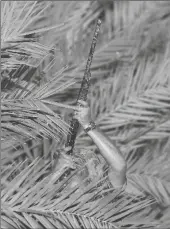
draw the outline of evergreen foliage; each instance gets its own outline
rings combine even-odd
[[[170,40],[170,1],[103,1],[1,1],[1,158],[1,228],[21,228],[25,229],[40,228],[168,228],[170,224],[170,157],[169,153],[170,145]],[[66,156],[63,149],[69,129],[69,124],[83,76],[96,22],[99,17],[103,21],[91,68],[91,85],[88,97],[93,119],[96,123],[120,148],[128,163],[127,177],[132,189],[122,192],[109,188],[104,170],[107,167],[90,138],[80,128],[76,139],[74,156]]]

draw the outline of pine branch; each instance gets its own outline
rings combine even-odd
[[[64,105],[59,102],[53,101],[49,99],[51,95],[56,95],[61,92],[67,89],[70,85],[74,84],[74,80],[66,81],[68,82],[63,81],[62,73],[65,68],[56,73],[51,80],[46,83],[41,83],[41,86],[37,87],[36,83],[29,82],[28,76],[30,78],[34,78],[35,69],[25,69],[21,67],[20,72],[21,70],[20,77],[15,78],[16,73],[14,71],[13,77],[15,81],[15,84],[20,87],[13,86],[7,90],[11,90],[11,93],[5,90],[1,95],[2,107],[2,129],[5,142],[5,135],[9,135],[9,133],[14,134],[17,141],[17,134],[19,138],[42,136],[53,137],[58,141],[62,132],[66,136],[68,129],[68,124],[61,119],[60,109],[66,109],[74,109],[74,106]],[[54,112],[58,109],[58,113]],[[9,137],[6,136],[9,142]],[[6,89],[6,86],[3,87]]]
[[[8,2],[2,3],[2,22],[1,26],[2,34],[2,41],[1,45],[2,51],[2,55],[1,68],[4,70],[11,70],[16,69],[22,64],[27,65],[33,67],[37,67],[45,57],[47,57],[52,50],[54,50],[54,46],[41,44],[40,42],[40,38],[45,32],[56,29],[54,30],[60,31],[60,35],[68,26],[64,26],[64,23],[57,24],[58,22],[53,25],[49,25],[44,27],[44,23],[38,23],[38,21],[44,21],[44,12],[50,9],[51,4],[50,2],[42,3],[38,3],[37,1],[31,2],[27,1],[23,2],[14,1],[12,2]]]
[[[106,45],[102,44],[95,54],[95,58],[91,68],[92,82],[101,79],[106,75],[110,78],[107,83],[102,81],[92,89],[97,96],[92,95],[91,104],[92,112],[103,131],[118,142],[126,157],[127,155],[129,179],[136,182],[134,186],[147,192],[163,205],[169,203],[169,156],[163,153],[168,151],[169,147],[167,143],[165,150],[161,148],[169,134],[169,122],[168,118],[169,110],[169,63],[169,43],[168,39],[169,13],[169,3],[165,2],[154,3],[149,2],[137,4],[130,2],[114,3],[114,8],[112,12],[109,8],[104,11],[108,31],[103,35]],[[71,181],[71,175],[61,181],[58,177],[62,176],[56,171],[55,177],[56,181],[49,182],[50,175],[43,182],[41,176],[45,176],[48,169],[47,163],[41,165],[38,170],[35,158],[41,150],[35,150],[32,155],[32,148],[26,147],[21,150],[15,149],[12,154],[8,154],[10,146],[18,147],[11,137],[16,137],[10,131],[4,130],[3,138],[6,139],[3,152],[3,159],[9,164],[15,160],[18,162],[27,156],[35,165],[33,169],[29,164],[25,165],[25,171],[18,165],[8,168],[3,163],[2,192],[3,206],[2,223],[5,228],[16,228],[59,227],[74,228],[82,226],[86,228],[93,227],[128,227],[139,228],[143,227],[156,228],[169,226],[169,209],[160,213],[159,209],[151,210],[150,199],[134,199],[134,195],[123,193],[116,198],[115,191],[111,190],[109,194],[103,190],[103,185],[94,190],[92,186],[88,186],[82,191],[79,185],[70,188],[66,181]],[[43,119],[48,122],[52,115],[52,108],[59,110],[59,106],[67,109],[75,109],[68,97],[75,96],[80,86],[80,78],[84,71],[85,64],[80,57],[77,66],[72,66],[63,73],[66,77],[61,80],[56,92],[56,84],[47,84],[36,90],[30,95],[29,91],[33,89],[34,85],[12,79],[10,86],[19,88],[11,92],[3,94],[3,100],[8,99],[3,115],[4,122],[8,124],[9,114],[12,125],[18,121],[17,112],[29,119],[35,115],[35,108],[39,107],[40,115],[45,111]],[[3,67],[19,67],[18,59],[21,54],[23,63],[36,66],[37,62],[31,61],[33,56],[35,61],[44,59],[44,55],[48,54],[50,46],[43,47],[38,43],[32,29],[28,31],[22,31],[23,39],[10,40],[10,44],[4,43],[3,56]],[[66,25],[56,29],[56,41],[61,34],[68,35],[69,41],[73,42],[81,33],[80,28],[87,29],[103,11],[102,7],[97,8],[99,3],[73,3],[70,12],[70,16],[66,18]],[[28,2],[16,3],[4,3],[5,7],[2,12],[3,23],[9,22],[6,12],[10,12],[12,18],[12,10],[16,5],[20,6],[16,14],[21,11],[24,5],[24,10],[31,9],[35,3]],[[33,22],[37,14],[45,11],[46,3],[39,3],[33,14],[25,13],[28,17],[24,26],[26,30],[27,23]],[[76,146],[80,147],[87,146],[87,150],[93,146],[86,136],[80,135]],[[50,144],[44,141],[44,156],[60,146],[56,143],[50,150]],[[67,86],[71,85],[70,78],[79,81],[70,89],[64,90],[64,83],[68,82]],[[31,112],[24,113],[20,110],[25,103],[27,108]],[[31,147],[39,148],[42,142],[35,141]],[[25,136],[28,129],[18,129]],[[157,148],[150,144],[161,141]],[[70,26],[80,33],[71,33]],[[23,24],[18,23],[15,29],[22,28]],[[15,28],[8,23],[5,28]],[[36,33],[40,32],[41,27],[36,27]],[[77,7],[78,14],[72,10]],[[5,62],[10,55],[9,63]],[[41,55],[41,47],[43,51],[43,59]],[[27,121],[22,124],[31,125]],[[104,192],[106,197],[100,197]],[[114,81],[109,80],[114,76]],[[65,13],[69,7],[65,7]],[[30,58],[30,52],[34,54]],[[13,107],[17,104],[17,110]],[[164,154],[162,160],[160,154]],[[14,118],[11,111],[15,113]],[[51,100],[52,96],[57,97]],[[126,68],[128,63],[130,68]],[[117,30],[121,30],[120,34]],[[55,119],[55,123],[59,121]]]
[[[141,59],[142,56],[145,56],[145,53],[152,58],[153,50],[157,50],[157,55],[159,55],[162,60],[162,52],[160,52],[160,48],[159,44],[167,44],[169,35],[165,36],[165,29],[164,29],[167,25],[169,18],[162,15],[166,15],[166,5],[162,5],[161,12],[162,18],[160,22],[158,17],[157,17],[159,9],[156,4],[155,7],[149,11],[153,16],[160,27],[161,27],[157,34],[153,34],[156,26],[150,19],[150,14],[146,13],[147,15],[142,20],[141,27],[140,24],[140,17],[133,26],[134,30],[129,33],[129,27],[125,30],[123,34],[117,33],[117,36],[110,40],[104,44],[103,43],[99,49],[95,53],[95,58],[92,65],[91,70],[92,80],[96,80],[103,79],[103,76],[108,75],[112,69],[115,69],[116,62],[120,63],[121,68],[123,63],[124,72],[128,70],[127,65],[129,65],[133,70],[133,65],[131,65],[137,58]],[[75,92],[80,86],[80,77],[83,73],[85,66],[85,61],[82,61],[70,71],[65,73],[69,78],[74,76],[76,80],[77,78],[78,83],[74,85],[74,86],[71,90],[72,95],[75,96]],[[146,36],[145,37],[145,41],[142,35],[145,31],[145,27],[144,25],[149,23],[147,30]],[[136,35],[140,29],[139,38],[136,39]],[[145,42],[148,38],[149,42]],[[164,50],[165,46],[161,48]],[[148,69],[149,72],[149,66]]]
[[[144,215],[143,211],[150,207],[153,202],[152,199],[133,197],[125,193],[120,193],[120,190],[104,189],[106,188],[105,183],[97,177],[81,191],[80,185],[73,186],[71,190],[68,186],[75,174],[71,174],[63,180],[59,181],[57,174],[55,180],[51,180],[51,176],[44,177],[49,166],[49,164],[41,165],[41,160],[36,159],[28,166],[23,164],[19,165],[14,165],[10,167],[3,168],[2,191],[2,211],[3,225],[6,222],[16,228],[16,221],[19,228],[22,227],[34,228],[38,226],[41,227],[42,221],[46,227],[57,225],[74,228],[83,225],[88,228],[88,225],[92,224],[98,227],[104,226],[109,229],[111,225],[117,227],[122,225],[122,218],[127,219],[127,223],[128,225],[129,215],[133,216],[137,211]],[[149,225],[149,223],[142,222],[144,226]],[[10,220],[11,215],[13,218],[12,224]],[[159,223],[156,220],[155,223]]]
[[[130,147],[132,148],[139,145],[145,141],[145,145],[149,140],[154,139],[164,138],[168,137],[170,129],[169,128],[169,89],[165,87],[159,86],[154,89],[147,90],[139,96],[134,97],[130,97],[129,100],[120,106],[112,105],[112,102],[116,99],[118,99],[117,104],[119,104],[120,94],[119,98],[112,88],[108,90],[107,83],[103,91],[103,85],[101,88],[101,92],[96,93],[96,98],[91,96],[91,113],[93,114],[93,118],[103,131],[112,139],[119,143],[123,151]],[[83,145],[91,147],[91,142],[88,136],[81,132],[76,142],[76,146]],[[110,91],[114,95],[110,95]],[[96,115],[98,111],[100,115]]]
[[[154,197],[157,201],[158,202],[164,206],[169,206],[170,204],[170,195],[169,191],[168,191],[170,187],[169,170],[169,160],[170,160],[167,149],[168,150],[169,149],[170,139],[168,139],[166,143],[163,140],[163,145],[161,142],[156,144],[157,143],[150,144],[150,149],[148,149],[141,154],[141,150],[139,151],[135,150],[131,151],[127,154],[128,174],[128,178],[131,185],[141,191],[143,190],[144,192],[148,193]]]

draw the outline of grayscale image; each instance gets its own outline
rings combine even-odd
[[[1,1],[1,229],[7,229],[166,229],[170,228],[170,1],[146,1],[95,0],[91,1]]]

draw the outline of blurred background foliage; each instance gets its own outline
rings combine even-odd
[[[119,228],[168,228],[170,223],[169,219],[170,209],[170,157],[169,153],[170,145],[170,30],[170,1],[98,1],[1,1],[1,8],[1,144],[2,228]],[[127,179],[133,188],[130,192],[124,192],[118,195],[115,190],[107,189],[102,181],[104,173],[102,169],[105,163],[92,141],[80,127],[76,141],[74,158],[67,157],[62,149],[65,143],[71,117],[82,79],[93,35],[96,22],[99,17],[103,21],[91,69],[91,83],[88,99],[93,119],[106,135],[117,142],[128,163]],[[93,182],[86,185],[82,183],[82,176],[90,178]],[[66,168],[73,168],[76,163],[76,169],[63,178]],[[54,177],[49,174],[50,167],[55,168]]]

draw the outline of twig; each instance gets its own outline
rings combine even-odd
[[[76,104],[77,106],[81,106],[78,102],[78,100],[81,100],[86,101],[89,88],[90,84],[90,78],[91,74],[90,71],[90,67],[92,62],[93,56],[95,49],[97,41],[97,39],[100,29],[101,21],[102,20],[98,19],[94,34],[90,50],[88,58],[84,75],[79,92],[79,93]],[[77,119],[72,118],[72,120],[70,125],[69,134],[68,132],[66,147],[69,146],[71,146],[71,150],[67,153],[72,155],[77,132],[79,125],[79,123]]]

